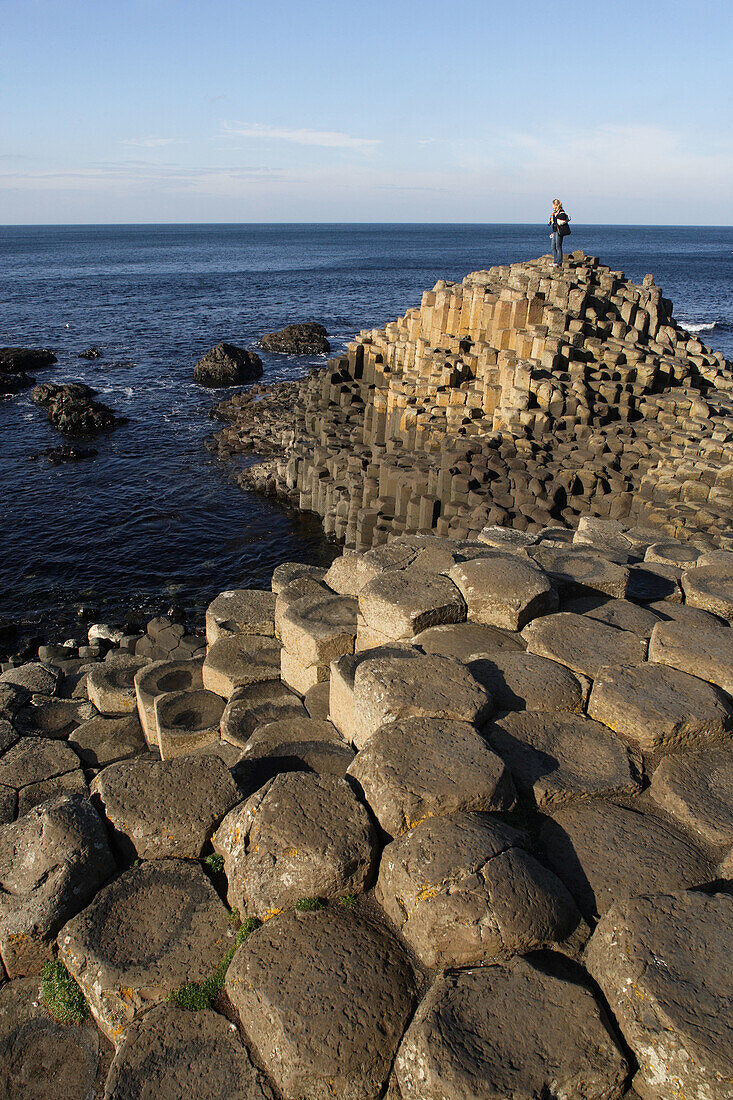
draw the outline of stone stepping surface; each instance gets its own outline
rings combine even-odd
[[[485,731],[492,746],[508,765],[519,794],[534,801],[538,807],[548,807],[585,799],[632,796],[640,790],[640,782],[631,762],[627,748],[605,726],[579,715],[527,711],[509,714]]]
[[[196,859],[201,856],[216,826],[239,799],[239,793],[228,766],[214,754],[178,758],[172,761],[139,760],[117,762],[104,769],[93,781],[91,791],[107,820],[116,844],[126,859],[166,859],[173,857]]]
[[[221,716],[220,731],[222,740],[245,751],[255,731],[264,725],[279,722],[306,720],[307,713],[298,695],[277,679],[239,688],[233,693]]]
[[[649,647],[649,660],[673,667],[707,681],[721,688],[729,695],[733,695],[733,631],[727,626],[714,624],[699,627],[692,632],[684,622],[660,622],[652,632]]]
[[[149,861],[126,871],[99,892],[92,903],[63,927],[58,937],[59,957],[81,988],[101,1031],[117,1046],[129,1025],[147,1010],[166,1001],[170,993],[186,982],[204,980],[215,970],[233,938],[227,912],[206,875],[197,865],[181,859]]]
[[[421,1004],[401,1044],[396,1061],[396,1074],[403,1100],[498,1100],[505,1097],[582,1097],[586,1100],[607,1100],[620,1095],[629,1068],[606,1021],[605,1013],[588,988],[564,976],[559,977],[518,957],[507,964],[479,967],[439,976]]]
[[[687,754],[671,755],[662,760],[653,775],[649,793],[658,806],[668,813],[701,842],[716,847],[733,847],[733,748],[722,747]]]
[[[335,1096],[348,1100],[377,1100],[388,1077],[394,1055],[416,1002],[416,979],[406,951],[385,927],[356,909],[328,908],[317,912],[291,912],[275,918],[253,933],[236,953],[226,976],[226,991],[250,1040],[254,1043],[266,1070],[286,1097],[322,1100]]]
[[[467,967],[494,958],[526,953],[567,939],[582,923],[574,901],[560,881],[524,849],[521,833],[485,813],[459,813],[427,819],[384,848],[375,894],[387,914],[426,967]]]
[[[0,784],[5,790],[14,792],[14,796],[6,795],[6,800],[16,806],[18,816],[22,816],[35,806],[59,794],[68,793],[87,794],[88,790],[79,758],[70,746],[64,743],[40,737],[21,737],[13,743],[0,758]]]
[[[470,723],[444,719],[412,718],[383,725],[357,754],[348,771],[349,775],[358,782],[381,827],[388,836],[398,836],[428,817],[464,810],[495,811],[510,810],[516,802],[515,789],[508,769]]]
[[[235,635],[221,638],[209,647],[203,665],[203,687],[229,700],[237,688],[262,681],[278,679],[280,674],[280,643],[274,638],[252,635]]]
[[[263,918],[293,906],[303,897],[327,898],[360,893],[371,879],[377,855],[376,832],[365,807],[357,799],[348,783],[335,776],[292,772],[276,776],[245,802],[234,808],[224,819],[213,840],[215,851],[224,856],[229,904],[241,912]]]
[[[162,1100],[179,1100],[190,1095],[202,1100],[274,1100],[274,1094],[265,1077],[255,1066],[234,1025],[215,1012],[208,1010],[189,1012],[171,1005],[160,1005],[152,1009],[128,1028],[113,1060],[106,1085],[105,1100],[130,1100],[145,1096],[155,1081],[155,1095]]]
[[[207,608],[205,617],[207,642],[210,646],[221,637],[239,634],[270,636],[274,634],[275,593],[267,590],[242,589],[226,591],[218,595]]]
[[[202,672],[202,662],[190,660],[182,661],[157,661],[144,666],[135,673],[134,682],[138,713],[147,744],[151,749],[159,748],[158,731],[155,713],[155,699],[165,693],[195,690],[203,687]]]
[[[89,771],[93,772],[119,760],[131,758],[145,752],[147,745],[139,719],[136,715],[115,717],[96,716],[78,725],[69,737],[69,745],[77,754],[83,766]]]
[[[466,604],[458,586],[448,577],[420,571],[412,568],[408,570],[391,570],[377,576],[360,589],[358,601],[360,615],[366,627],[381,633],[387,641],[409,640],[422,631],[438,625],[463,622],[466,618]]]
[[[519,633],[473,622],[468,622],[460,624],[435,626],[422,631],[412,639],[413,645],[419,647],[424,653],[454,658],[466,662],[475,656],[492,654],[498,652],[522,652],[527,647]]]
[[[137,709],[134,678],[137,671],[148,664],[148,658],[128,656],[119,659],[114,663],[105,662],[92,668],[87,677],[86,685],[89,698],[99,712],[105,715],[120,715],[134,713]]]
[[[630,631],[621,630],[594,619],[564,612],[534,620],[522,631],[528,651],[564,665],[576,673],[595,679],[602,667],[609,665],[637,665],[645,661],[647,653],[647,640]]]
[[[213,692],[201,688],[196,690],[171,691],[156,697],[154,704],[154,721],[158,747],[163,761],[195,752],[218,741],[220,737],[220,723],[224,709],[224,700]]]
[[[487,656],[476,657],[467,662],[467,666],[478,682],[482,684],[494,700],[498,711],[529,710],[582,712],[588,692],[587,681],[573,673],[565,666],[536,654],[503,650]]]
[[[556,610],[558,602],[556,590],[545,572],[533,563],[516,556],[490,552],[485,556],[456,564],[448,573],[466,601],[468,620],[512,631],[519,631],[534,618]]]
[[[51,1016],[44,1005],[38,977],[24,977],[5,983],[0,990],[0,1087],[8,1100],[15,1097],[25,1100],[85,1100],[103,1095],[110,1058],[110,1047],[90,1019],[81,1025],[60,1023]]]
[[[636,895],[702,885],[716,878],[715,863],[693,840],[669,823],[654,815],[601,800],[561,807],[545,820],[540,829],[539,842],[546,863],[564,883],[573,895],[584,917],[589,921],[603,915],[615,903]]]
[[[644,1100],[667,1100],[671,1096],[729,1098],[733,1076],[733,1053],[731,1009],[733,1002],[733,970],[730,965],[730,944],[733,937],[733,897],[728,893],[713,894],[674,891],[617,902],[603,917],[593,935],[586,954],[586,965],[604,994],[640,1066],[635,1086]]]
[[[0,956],[8,976],[18,977],[40,973],[44,963],[51,957],[54,938],[62,926],[89,903],[116,868],[104,824],[88,800],[76,793],[45,801],[15,822],[0,826]]]

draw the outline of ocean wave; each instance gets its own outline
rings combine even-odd
[[[710,331],[716,328],[719,322],[715,321],[710,322],[684,321],[679,321],[680,326],[688,331],[693,332]]]

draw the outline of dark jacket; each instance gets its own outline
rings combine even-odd
[[[570,219],[562,207],[557,213],[553,213],[550,218],[548,223],[551,227],[553,232],[559,231],[567,226]]]

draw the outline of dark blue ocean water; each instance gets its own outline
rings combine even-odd
[[[153,612],[175,601],[198,610],[222,587],[266,585],[275,564],[288,559],[327,562],[334,553],[315,520],[238,490],[227,469],[203,449],[214,428],[207,410],[228,391],[205,391],[191,382],[192,365],[208,348],[222,340],[252,347],[260,335],[294,321],[321,320],[338,351],[359,329],[380,326],[417,303],[438,278],[459,279],[472,270],[533,257],[548,250],[547,230],[542,226],[440,225],[168,225],[124,226],[10,227],[0,229],[0,345],[49,346],[57,352],[59,365],[38,375],[38,380],[83,381],[99,389],[100,398],[131,421],[93,443],[100,453],[86,462],[57,466],[33,455],[64,441],[25,394],[0,403],[0,618],[65,622],[84,601],[111,618],[135,609]],[[648,271],[674,302],[676,318],[702,328],[701,337],[733,359],[733,228],[585,227],[575,224],[571,243],[638,280]],[[266,381],[298,377],[318,360],[264,356]],[[88,362],[76,356],[93,343],[104,349],[103,360]]]

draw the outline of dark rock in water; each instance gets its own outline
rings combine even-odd
[[[80,352],[77,357],[88,360],[95,360],[100,358],[103,353],[102,349],[95,346],[92,346],[84,351]]]
[[[53,352],[48,349],[41,349],[2,347],[0,351],[0,374],[24,374],[29,371],[42,369],[48,367],[57,362],[57,358]]]
[[[22,372],[16,373],[3,373],[0,369],[0,397],[9,396],[28,388],[36,383],[34,378]]]
[[[219,387],[239,384],[251,381],[261,376],[263,372],[261,358],[253,351],[222,342],[205,354],[195,365],[193,375],[194,381],[207,387]]]
[[[62,447],[45,449],[42,453],[54,465],[70,462],[74,462],[97,456],[98,452],[95,448],[76,447],[67,445]]]
[[[288,325],[280,331],[266,334],[260,340],[260,346],[266,351],[278,353],[300,355],[330,353],[330,344],[327,338],[327,330],[321,324],[313,322]]]
[[[50,422],[61,431],[68,434],[89,434],[126,422],[126,418],[118,418],[110,408],[100,402],[93,400],[95,391],[90,387],[80,383],[72,383],[61,385],[46,383],[36,387],[31,394],[31,399],[37,404],[47,409]]]

